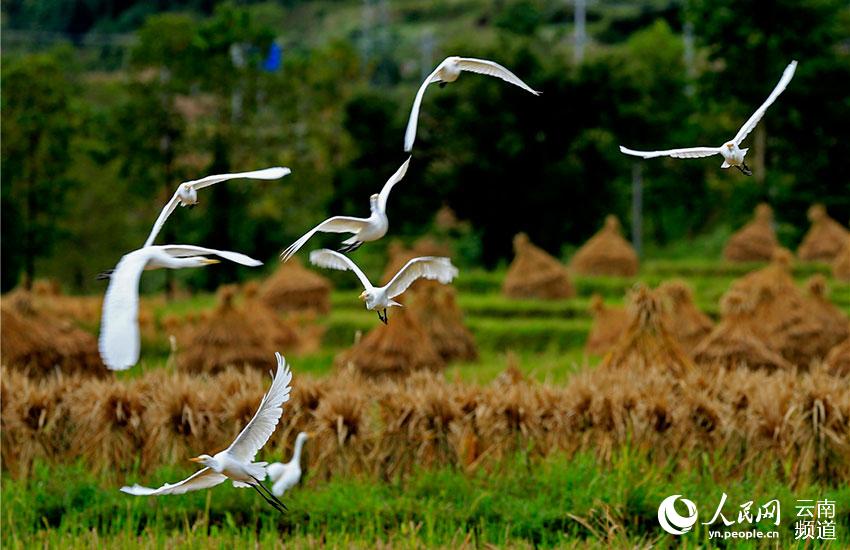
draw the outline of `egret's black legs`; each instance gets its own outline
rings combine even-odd
[[[267,497],[257,486],[258,485],[251,484],[251,487],[254,488],[257,493],[271,506],[281,513],[285,512],[274,502]]]
[[[445,88],[447,84],[448,83],[444,81],[440,81],[438,84],[440,88]]]
[[[109,280],[114,271],[114,269],[109,269],[107,270],[102,272],[96,275],[96,280]]]
[[[383,313],[379,312],[378,311],[378,316],[381,321],[386,325],[388,324],[388,317],[386,308],[382,309]]]
[[[338,250],[338,252],[343,253],[347,253],[352,252],[358,249],[364,242],[359,241],[349,244],[343,244]]]
[[[255,477],[251,476],[256,482],[259,487],[264,491],[266,495],[276,503],[275,507],[282,511],[288,510],[285,504],[278,499],[273,493]]]
[[[736,165],[736,169],[737,167],[743,174],[747,176],[751,176],[752,174],[752,170],[746,165],[747,164],[742,162],[742,165]]]

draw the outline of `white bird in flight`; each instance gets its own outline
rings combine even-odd
[[[535,95],[540,95],[539,91],[534,90],[504,66],[489,60],[451,56],[442,61],[436,68],[425,80],[420,87],[415,97],[405,135],[404,150],[409,153],[412,149],[415,138],[421,101],[429,84],[439,82],[441,87],[447,83],[456,81],[462,71],[472,72],[497,77],[507,82],[515,85]]]
[[[351,252],[366,242],[376,241],[384,236],[388,229],[388,219],[386,213],[387,200],[392,189],[405,175],[410,161],[410,156],[387,181],[379,193],[370,196],[370,207],[371,213],[368,218],[360,218],[344,216],[334,216],[322,222],[301,237],[281,253],[281,261],[285,262],[293,256],[316,232],[335,233],[353,233],[354,235],[342,242],[341,252]]]
[[[140,342],[138,319],[139,296],[138,291],[139,280],[143,271],[165,268],[172,269],[199,267],[219,263],[219,260],[205,258],[206,255],[214,255],[239,264],[254,267],[263,263],[240,253],[212,249],[189,245],[161,245],[144,247],[123,256],[114,270],[101,276],[110,280],[104,299],[99,342],[99,350],[104,363],[110,370],[125,370],[135,365],[139,358]]]
[[[277,368],[271,386],[262,399],[255,415],[228,448],[212,456],[204,454],[189,460],[206,466],[186,479],[174,484],[167,483],[156,489],[138,485],[124,486],[120,490],[125,493],[138,496],[178,494],[214,487],[230,479],[236,488],[252,487],[271,505],[281,512],[286,509],[285,505],[266,488],[262,483],[266,476],[266,462],[254,462],[257,453],[266,443],[275,430],[283,411],[282,405],[289,400],[291,388],[290,384],[292,376],[284,358],[276,352]]]
[[[172,197],[163,209],[155,222],[151,232],[145,242],[144,247],[152,245],[156,237],[167,219],[177,206],[193,206],[198,203],[197,190],[224,181],[240,178],[267,180],[279,179],[291,173],[291,169],[284,167],[274,167],[261,170],[239,173],[212,175],[196,180],[184,182],[180,184]]]
[[[309,434],[305,432],[300,432],[296,438],[292,457],[290,461],[286,463],[275,462],[270,464],[265,468],[272,484],[271,492],[278,497],[282,497],[286,491],[292,488],[300,481],[302,473],[301,464],[300,464],[302,448],[304,444],[309,438]]]
[[[752,175],[752,172],[743,160],[749,148],[742,149],[738,147],[748,135],[756,126],[763,116],[768,108],[785,89],[795,73],[797,63],[795,59],[786,67],[780,80],[767,99],[753,114],[740,129],[733,139],[720,147],[697,147],[657,151],[639,151],[620,146],[620,151],[625,154],[647,158],[666,156],[677,158],[700,158],[719,154],[725,159],[720,168],[728,169],[732,165],[746,175]]]
[[[406,291],[417,279],[424,278],[430,280],[436,280],[443,284],[448,284],[459,274],[456,267],[452,265],[449,259],[444,257],[419,257],[410,260],[395,274],[390,282],[381,287],[374,287],[360,268],[348,257],[340,253],[326,249],[312,251],[310,255],[310,261],[315,265],[326,268],[344,271],[353,271],[361,282],[365,289],[359,296],[369,310],[376,311],[380,320],[387,325],[387,308],[402,305],[392,299]]]

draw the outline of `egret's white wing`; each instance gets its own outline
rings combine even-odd
[[[780,80],[775,87],[766,100],[753,114],[740,129],[733,140],[736,145],[739,145],[755,127],[764,115],[767,109],[785,89],[795,73],[797,63],[794,59],[785,69]]]
[[[110,276],[109,284],[104,298],[99,339],[99,352],[104,363],[110,370],[125,370],[135,365],[139,358],[140,342],[138,319],[138,311],[139,303],[138,286],[141,274],[150,257],[151,249],[141,249],[124,255]]]
[[[505,67],[499,64],[489,60],[470,58],[458,58],[457,63],[462,70],[497,77],[507,82],[515,85],[535,95],[539,95],[541,93],[533,89],[525,83],[513,73]]]
[[[425,91],[429,84],[439,81],[438,73],[446,61],[444,60],[424,81],[418,90],[416,95],[414,101],[408,123],[405,134],[404,149],[407,153],[411,151],[415,138],[418,122],[418,118],[421,104]]]
[[[159,247],[164,250],[168,255],[175,257],[182,257],[206,255],[215,255],[238,264],[253,267],[262,265],[262,262],[237,252],[217,250],[193,245],[163,245]]]
[[[310,260],[312,264],[320,267],[344,271],[352,270],[355,273],[363,285],[365,289],[369,289],[373,287],[370,281],[358,266],[348,257],[338,252],[327,249],[315,250],[310,253]]]
[[[676,158],[699,158],[711,156],[716,154],[720,154],[720,148],[704,147],[698,147],[677,149],[657,151],[639,151],[620,146],[620,151],[625,154],[647,158],[651,158],[663,156],[668,156]]]
[[[352,233],[356,234],[369,224],[367,219],[342,216],[335,216],[322,222],[297,240],[285,250],[281,254],[281,261],[286,261],[292,257],[316,232],[337,233]]]
[[[192,186],[197,189],[209,186],[222,181],[239,178],[258,179],[267,180],[278,179],[291,173],[291,169],[284,167],[275,167],[256,171],[228,174],[224,174],[208,176],[204,178],[181,183],[181,185],[187,184]],[[179,185],[178,189],[163,209],[154,224],[150,234],[144,244],[145,247],[152,245],[156,237],[167,219],[173,212],[180,202],[179,195]]]
[[[225,481],[226,477],[213,471],[208,466],[198,471],[188,478],[174,484],[167,483],[160,487],[155,489],[142,486],[136,484],[132,486],[124,486],[120,490],[125,493],[138,496],[143,496],[173,494],[183,494],[187,492],[199,490],[213,487]]]
[[[281,178],[291,173],[290,169],[286,167],[275,167],[259,170],[246,172],[225,174],[213,175],[196,180],[192,180],[184,183],[190,185],[196,189],[200,189],[226,180],[242,178],[251,179],[272,180]]]
[[[244,462],[253,462],[257,453],[266,443],[274,431],[283,412],[282,404],[289,400],[291,388],[290,384],[292,377],[291,371],[288,367],[285,360],[280,354],[276,352],[277,370],[270,388],[261,401],[258,409],[254,416],[228,448],[228,452],[238,459]]]
[[[144,244],[144,248],[152,245],[156,237],[167,219],[176,208],[179,203],[179,197],[176,191],[173,196],[165,206],[157,218],[147,239]]]
[[[378,205],[379,203],[379,208],[382,212],[386,212],[386,206],[389,194],[396,183],[398,183],[405,176],[411,157],[410,156],[388,180],[380,191]]]
[[[422,278],[430,280],[436,280],[444,284],[450,283],[458,274],[457,268],[453,266],[448,258],[440,257],[419,257],[408,261],[386,286],[387,297],[392,298],[405,292],[417,279]]]

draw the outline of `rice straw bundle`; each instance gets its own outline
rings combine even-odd
[[[398,376],[405,375],[418,370],[440,370],[446,365],[425,329],[406,308],[394,308],[390,315],[389,323],[385,325],[379,324],[351,348],[341,353],[336,360],[337,366],[351,366],[359,372],[371,377]]]
[[[850,236],[845,241],[844,245],[834,259],[832,265],[832,273],[835,279],[846,282],[850,282]]]
[[[321,314],[327,314],[330,310],[330,300],[331,284],[329,280],[315,272],[302,266],[298,258],[292,258],[277,269],[261,286],[259,290],[259,298],[276,311],[280,313],[310,311]]]
[[[696,363],[707,368],[732,368],[746,367],[753,369],[764,369],[768,371],[781,370],[791,370],[791,365],[784,358],[769,347],[755,330],[756,317],[754,299],[740,290],[732,289],[722,298],[721,307],[723,316],[720,322],[702,342],[694,349],[693,356]]]
[[[57,320],[35,309],[31,293],[17,290],[13,295],[6,297],[0,307],[2,318],[0,325],[2,332],[2,352],[3,362],[8,366],[20,369],[34,376],[42,376],[51,374],[56,370],[66,373],[77,372],[98,376],[106,376],[108,371],[100,359],[95,338],[90,334],[74,326],[71,322]]]
[[[502,293],[509,298],[522,299],[532,298],[553,300],[569,298],[575,296],[575,291],[570,281],[567,269],[556,259],[541,249],[532,244],[526,234],[520,233],[514,237],[513,244],[515,257],[509,268],[502,286]]]
[[[66,408],[75,428],[71,453],[85,459],[91,469],[98,473],[116,470],[128,470],[136,466],[148,441],[148,426],[144,421],[144,416],[149,404],[148,396],[144,394],[142,384],[137,380],[123,381],[111,380],[95,380],[80,386],[70,393]]]
[[[849,337],[834,347],[827,356],[824,363],[827,365],[829,374],[838,377],[842,377],[846,378],[850,377],[850,337]]]
[[[850,236],[850,232],[828,215],[824,205],[816,204],[809,207],[808,216],[811,226],[797,250],[797,255],[801,260],[810,261],[822,261],[829,262],[835,259],[844,244]]]
[[[590,330],[584,351],[589,354],[602,355],[608,352],[617,342],[626,329],[629,323],[629,317],[624,307],[605,306],[601,295],[595,293],[591,298],[589,309],[593,318],[593,324]]]
[[[412,292],[408,307],[430,338],[440,356],[447,362],[455,360],[470,361],[477,359],[478,355],[473,335],[463,323],[463,315],[455,300],[456,292],[453,287],[445,285],[426,285],[417,290]]]
[[[741,262],[766,261],[771,259],[773,253],[778,244],[773,226],[773,212],[768,204],[760,204],[755,208],[754,219],[732,235],[727,243],[723,253],[725,259],[730,261]]]
[[[698,309],[693,300],[692,292],[685,282],[678,280],[673,280],[663,283],[658,287],[658,291],[667,302],[668,307],[665,317],[665,322],[669,331],[682,346],[685,351],[690,353],[712,330],[713,324],[710,318]]]
[[[219,305],[190,331],[179,355],[178,364],[181,370],[197,373],[201,372],[216,373],[231,365],[240,366],[249,365],[264,371],[272,370],[275,364],[274,353],[278,351],[284,352],[297,346],[297,336],[287,324],[268,309],[254,306],[250,310],[235,304],[236,287],[224,286],[219,291]]]
[[[608,215],[605,219],[604,226],[577,251],[570,264],[571,268],[577,273],[584,275],[608,275],[628,277],[636,275],[638,271],[638,257],[633,247],[621,236],[620,223],[616,216]]]
[[[679,377],[693,369],[693,363],[664,324],[661,300],[656,291],[652,291],[642,285],[637,287],[630,293],[628,309],[630,321],[626,330],[612,350],[605,357],[599,367],[606,369],[642,371],[656,369],[669,372]]]

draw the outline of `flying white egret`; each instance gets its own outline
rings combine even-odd
[[[379,193],[370,196],[370,207],[371,213],[368,218],[360,218],[344,216],[334,216],[322,222],[298,239],[281,254],[281,260],[285,262],[293,256],[316,232],[335,233],[353,233],[354,235],[342,242],[341,252],[349,252],[355,250],[365,242],[370,242],[380,239],[386,234],[388,227],[388,219],[386,213],[387,200],[392,188],[405,176],[410,160],[410,156],[387,181]]]
[[[312,251],[310,255],[310,261],[315,265],[326,268],[344,271],[350,270],[354,272],[363,285],[365,289],[359,296],[365,303],[367,309],[376,311],[380,320],[386,324],[388,320],[386,309],[390,307],[403,305],[392,300],[406,291],[417,279],[424,278],[430,280],[436,280],[444,284],[450,283],[458,274],[457,268],[453,266],[448,258],[442,257],[419,257],[410,260],[395,274],[390,282],[381,287],[374,287],[360,268],[348,257],[340,253],[326,249]]]
[[[162,210],[153,227],[144,245],[146,247],[152,245],[156,237],[167,219],[177,206],[193,206],[198,203],[197,190],[224,181],[241,178],[267,180],[279,179],[291,173],[291,169],[284,167],[275,167],[255,171],[207,176],[201,179],[184,182],[180,184],[172,197]]]
[[[300,461],[301,457],[302,447],[309,437],[309,434],[305,432],[300,432],[296,438],[292,457],[290,461],[286,463],[275,462],[270,464],[265,468],[272,484],[271,492],[278,497],[282,497],[286,491],[295,486],[300,480],[302,473]]]
[[[266,488],[262,483],[266,476],[266,462],[254,462],[257,453],[266,443],[274,431],[283,412],[282,405],[289,400],[291,388],[290,384],[292,376],[284,358],[276,352],[277,368],[271,386],[262,399],[255,415],[228,448],[212,456],[203,454],[189,460],[206,466],[186,479],[174,484],[167,483],[156,489],[137,485],[121,487],[120,491],[133,495],[141,496],[173,494],[183,494],[187,492],[210,488],[230,479],[236,488],[252,487],[271,505],[281,512],[286,509],[285,505]]]
[[[768,108],[785,89],[795,73],[797,61],[793,60],[785,69],[780,80],[767,99],[744,124],[732,140],[719,147],[697,147],[657,151],[636,151],[620,145],[620,151],[625,154],[647,158],[663,156],[669,156],[675,158],[700,158],[719,154],[725,159],[721,167],[725,169],[734,166],[747,176],[752,175],[752,172],[743,160],[749,148],[740,149],[739,146],[748,135],[756,126],[763,116]]]
[[[219,263],[219,260],[205,258],[204,255],[214,255],[239,264],[254,267],[263,263],[240,253],[212,249],[189,245],[162,245],[144,247],[123,256],[114,270],[103,275],[110,280],[104,299],[99,342],[99,348],[102,359],[108,368],[114,370],[125,370],[135,365],[139,358],[140,342],[138,319],[139,296],[138,287],[142,271],[165,268],[172,269],[199,267]]]
[[[412,149],[415,138],[420,107],[425,91],[429,84],[439,82],[441,87],[445,86],[447,83],[456,81],[462,71],[467,71],[497,77],[507,82],[515,85],[535,95],[540,95],[539,91],[534,90],[504,66],[489,60],[451,56],[442,61],[436,68],[425,80],[420,87],[415,97],[405,135],[404,150],[409,153]]]

